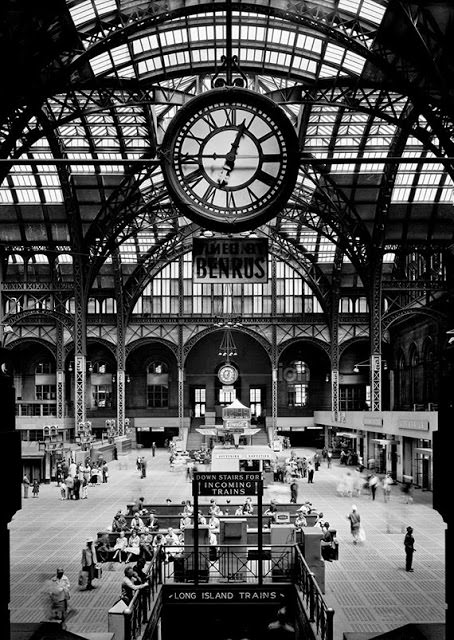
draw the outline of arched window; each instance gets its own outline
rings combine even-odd
[[[157,408],[168,407],[168,393],[169,379],[168,366],[165,362],[159,361],[152,361],[147,368],[147,407]]]
[[[355,312],[358,313],[367,313],[368,311],[368,305],[366,297],[359,297],[355,302]]]
[[[56,401],[56,395],[55,363],[50,359],[45,358],[37,362],[35,366],[35,399],[39,401]],[[46,415],[53,415],[50,413],[46,413]]]
[[[435,377],[434,364],[434,348],[432,339],[428,336],[423,343],[423,373],[422,371],[423,379],[423,399],[425,404],[433,403],[436,402],[434,391],[434,381]]]
[[[55,364],[51,360],[43,359],[36,364],[35,369],[35,374],[50,374],[55,373]]]
[[[401,351],[398,356],[396,362],[395,390],[395,408],[403,408],[403,406],[407,404],[407,397],[405,373],[405,358],[403,352]]]
[[[410,402],[411,406],[420,402],[419,393],[418,371],[419,361],[417,349],[415,344],[410,345],[409,358],[409,382]]]
[[[352,299],[347,297],[344,297],[339,300],[339,312],[342,313],[352,313],[353,311],[353,303]]]
[[[307,363],[301,360],[293,360],[283,371],[283,375],[284,379],[287,383],[287,403],[289,407],[305,407],[308,403],[308,394],[310,375],[310,371]]]

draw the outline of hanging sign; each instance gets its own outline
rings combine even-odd
[[[264,238],[208,238],[193,238],[193,282],[198,283],[268,283],[268,240]]]
[[[232,496],[237,495],[242,496],[261,495],[263,490],[262,472],[195,472],[193,475],[193,491],[200,496]]]

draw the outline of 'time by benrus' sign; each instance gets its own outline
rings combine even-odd
[[[235,238],[212,238],[208,239],[193,238],[193,281],[197,283],[266,283],[268,279],[268,242],[266,238],[239,239]]]
[[[236,495],[241,496],[261,495],[263,490],[262,472],[195,472],[193,476],[193,488],[197,490],[197,495],[204,496],[232,496]]]

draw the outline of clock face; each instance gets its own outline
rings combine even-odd
[[[264,96],[248,90],[236,88],[224,88],[210,91],[196,97],[179,110],[167,129],[161,149],[162,165],[167,185],[182,213],[206,228],[231,232],[252,229],[275,216],[286,203],[295,185],[299,166],[298,140],[292,124],[280,107]]]
[[[218,373],[218,377],[220,381],[224,384],[232,384],[236,381],[238,377],[238,373],[237,369],[233,366],[229,364],[225,364],[219,369]]]

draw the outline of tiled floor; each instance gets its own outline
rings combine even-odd
[[[390,503],[384,503],[382,494],[378,492],[374,502],[364,495],[355,498],[339,497],[336,492],[337,485],[346,468],[335,462],[330,470],[323,465],[315,475],[314,485],[300,480],[298,502],[310,499],[337,530],[340,544],[340,560],[326,565],[326,600],[335,610],[335,640],[341,640],[344,631],[383,632],[408,623],[444,622],[445,612],[444,581],[444,524],[439,514],[431,508],[431,494],[417,491],[413,505],[404,504],[398,487],[394,487]],[[140,450],[148,459],[147,478],[141,479],[135,465],[136,451],[110,465],[110,483],[90,488],[88,500],[62,502],[55,484],[42,486],[38,499],[29,497],[11,522],[11,622],[35,622],[45,619],[47,602],[44,586],[59,565],[63,566],[72,584],[71,609],[67,624],[69,630],[86,636],[107,631],[107,610],[118,599],[123,567],[117,564],[105,565],[103,576],[94,592],[78,591],[77,580],[85,538],[110,525],[115,511],[142,494],[150,502],[164,502],[167,497],[178,503],[191,496],[191,489],[182,472],[169,470],[167,451],[158,450],[154,459],[148,450]],[[353,501],[357,504],[368,539],[356,548],[352,543],[346,516]],[[405,528],[408,524],[413,526],[415,539],[414,573],[405,573],[403,541]],[[264,503],[272,497],[288,503],[289,489],[287,485],[272,484],[265,490]],[[298,454],[310,451],[295,449]]]

